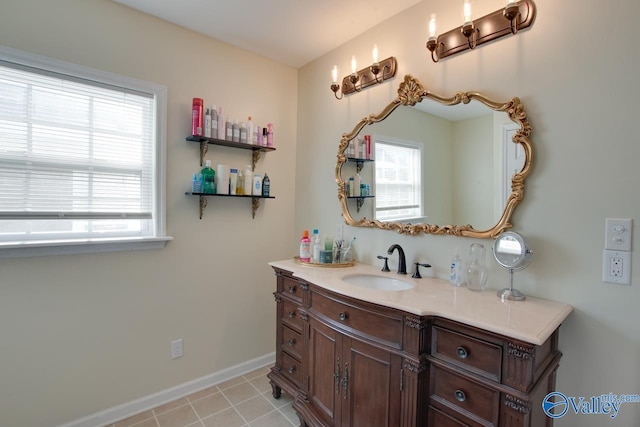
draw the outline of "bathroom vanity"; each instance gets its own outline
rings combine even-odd
[[[348,268],[325,268],[302,265],[292,260],[270,262],[276,273],[277,336],[276,362],[268,375],[276,398],[284,391],[295,398],[294,406],[303,426],[549,426],[553,421],[542,412],[542,399],[555,388],[555,377],[561,355],[558,346],[558,328],[572,310],[570,305],[533,298],[520,302],[499,300],[493,290],[477,292],[455,287],[443,280],[430,278],[418,279],[380,272],[377,267],[361,264]],[[349,279],[354,277],[382,277],[381,284],[399,279],[409,288],[402,290],[363,285]]]

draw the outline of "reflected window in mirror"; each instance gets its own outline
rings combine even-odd
[[[424,220],[424,210],[422,193],[423,171],[423,144],[417,142],[405,141],[383,136],[374,135],[373,140],[375,148],[375,218],[380,221],[407,221]]]

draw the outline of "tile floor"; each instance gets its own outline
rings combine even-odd
[[[299,426],[299,420],[292,408],[293,399],[283,392],[280,399],[273,399],[270,383],[266,375],[270,370],[265,367],[168,403],[104,427],[286,427]]]

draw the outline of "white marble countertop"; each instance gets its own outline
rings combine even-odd
[[[414,279],[409,275],[399,275],[395,272],[381,272],[379,267],[358,263],[351,267],[339,268],[328,268],[303,265],[291,259],[269,262],[270,266],[292,272],[294,276],[336,293],[373,303],[394,308],[422,316],[438,316],[540,346],[568,316],[573,310],[571,305],[527,296],[526,301],[501,301],[496,294],[496,290],[489,289],[478,292],[469,290],[465,287],[457,287],[442,279],[430,278]],[[353,274],[370,274],[398,279],[416,284],[412,289],[398,291],[376,290],[364,288],[344,282],[343,277]]]

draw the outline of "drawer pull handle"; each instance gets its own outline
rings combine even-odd
[[[293,346],[295,343],[295,339],[289,339],[288,341],[288,345],[291,346]]]
[[[346,313],[342,312],[340,313],[339,314],[339,319],[342,321],[346,320],[347,316]]]
[[[455,397],[459,402],[463,402],[466,400],[466,396],[464,392],[460,390],[456,390],[455,393]]]
[[[468,357],[468,353],[467,349],[461,346],[456,349],[457,355],[460,359],[465,359]]]
[[[294,293],[296,288],[295,286],[289,286],[289,291],[292,293]]]
[[[289,368],[288,371],[290,374],[294,374],[295,370],[295,366],[294,368],[293,366]]]
[[[295,313],[294,311],[290,311],[289,313],[288,311],[288,316],[289,318],[293,318],[295,317]]]

